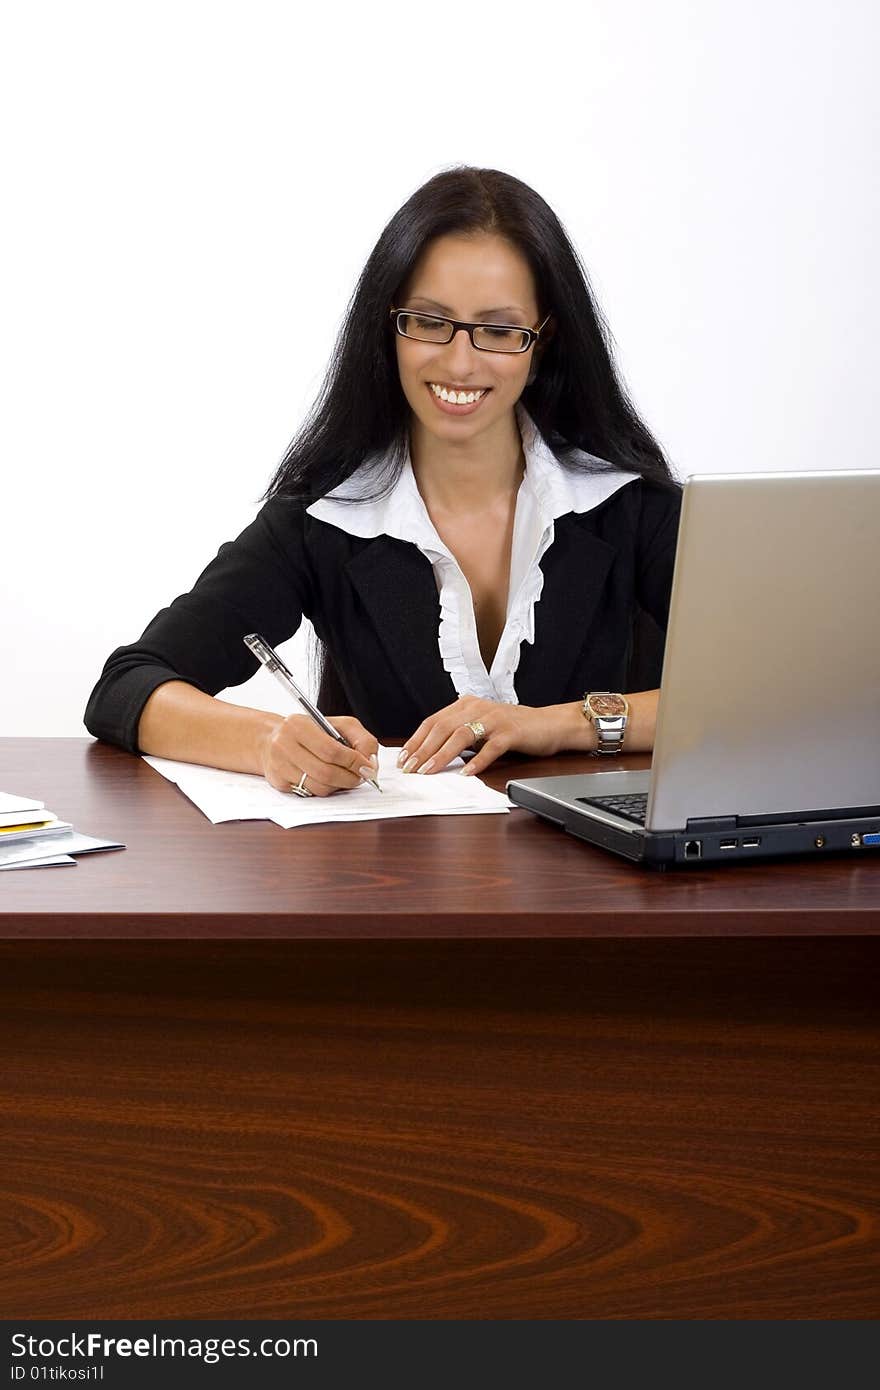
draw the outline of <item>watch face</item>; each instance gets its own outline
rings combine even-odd
[[[623,716],[626,712],[626,703],[620,695],[614,694],[595,694],[590,697],[589,703],[593,716]]]

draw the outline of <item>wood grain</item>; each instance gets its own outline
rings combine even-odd
[[[0,1097],[4,1122],[0,1179],[0,1307],[4,1317],[868,1318],[880,1313],[877,940],[800,940],[281,942],[7,942],[0,944]]]

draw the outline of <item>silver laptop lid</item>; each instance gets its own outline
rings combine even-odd
[[[694,476],[685,484],[646,823],[649,830],[682,828],[691,817],[780,813],[880,805],[880,470],[853,472],[788,473]]]

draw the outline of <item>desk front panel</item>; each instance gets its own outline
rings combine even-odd
[[[4,1122],[0,1218],[0,1306],[5,1317],[860,1318],[880,1314],[880,1196],[876,939],[788,941],[238,942],[0,943],[0,1093]]]

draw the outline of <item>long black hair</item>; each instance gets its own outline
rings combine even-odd
[[[278,467],[265,497],[321,498],[350,477],[371,453],[385,453],[388,466],[379,491],[392,485],[405,459],[410,410],[399,379],[390,311],[422,253],[433,239],[444,234],[488,232],[502,236],[525,255],[534,277],[541,315],[553,315],[553,335],[542,349],[535,379],[521,394],[522,403],[552,450],[566,467],[596,468],[572,454],[579,449],[617,469],[633,472],[659,484],[675,484],[662,449],[638,415],[615,368],[607,325],[594,299],[585,270],[556,214],[531,187],[505,172],[462,166],[440,173],[418,188],[387,224],[361,273],[338,336],[334,356],[317,400]]]

